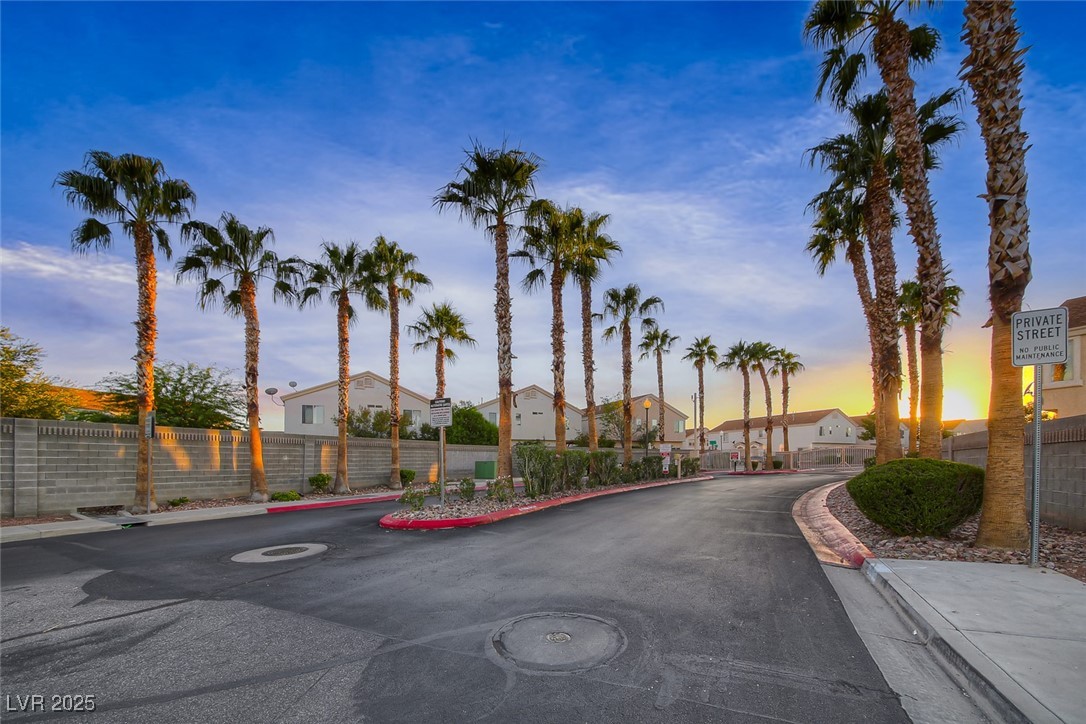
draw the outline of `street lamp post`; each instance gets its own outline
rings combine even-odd
[[[649,413],[652,403],[650,399],[646,398],[643,404],[645,411],[645,456],[647,459],[649,452]]]

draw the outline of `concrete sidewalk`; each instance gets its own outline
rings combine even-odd
[[[1005,722],[1063,723],[1086,722],[1086,584],[1048,569],[1014,564],[878,559],[827,510],[825,499],[838,482],[813,490],[801,497],[793,508],[793,516],[822,563],[860,569],[911,628],[917,640],[931,650],[944,670],[963,688],[970,692],[994,720]]]

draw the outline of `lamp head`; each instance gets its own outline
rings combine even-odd
[[[650,399],[646,398],[643,403],[644,408],[647,410],[652,407],[652,403]]]

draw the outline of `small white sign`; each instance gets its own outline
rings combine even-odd
[[[672,450],[672,444],[668,443],[661,443],[659,447],[660,453],[663,455],[669,455]]]
[[[1068,355],[1068,310],[1064,307],[1018,312],[1012,314],[1011,326],[1012,336],[1012,365],[1018,367],[1023,367],[1035,365],[1065,363]]]
[[[451,398],[435,398],[430,401],[430,424],[434,427],[450,427],[452,424],[452,407]]]

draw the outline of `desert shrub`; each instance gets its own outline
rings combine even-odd
[[[559,490],[581,489],[582,485],[582,480],[588,472],[589,460],[589,454],[579,450],[566,450],[557,459]]]
[[[619,472],[619,480],[622,485],[633,485],[639,482],[640,478],[640,472],[639,467],[635,466],[621,468]]]
[[[427,494],[431,496],[440,496],[441,492],[441,485],[440,481],[435,479],[428,484]]]
[[[926,459],[897,459],[868,469],[848,482],[847,490],[861,511],[871,520],[898,535],[927,535],[944,536],[980,508],[983,493],[984,469],[950,461]]]
[[[408,507],[416,511],[420,510],[424,507],[426,494],[422,489],[415,489],[408,484],[398,500],[399,503]]]
[[[488,484],[487,491],[487,498],[503,502],[508,502],[512,500],[514,496],[514,486],[512,478],[508,477],[503,477],[492,481]]]
[[[461,500],[470,501],[474,499],[476,489],[474,481],[472,478],[463,478],[459,484],[459,495]]]
[[[616,447],[616,441],[613,439],[605,437],[599,437],[597,443],[598,448],[607,448],[612,449]]]
[[[683,458],[681,462],[683,476],[697,474],[700,470],[700,458],[694,457]]]
[[[547,448],[542,443],[534,442],[524,442],[514,445],[513,454],[516,467],[521,471],[524,481],[526,495],[533,498],[542,495],[547,495],[554,491],[559,475],[559,467],[557,463],[555,453]]]
[[[313,492],[322,493],[330,486],[332,479],[331,475],[324,473],[318,473],[308,478],[308,482]]]
[[[168,500],[168,505],[171,507],[177,507],[185,504],[191,501],[190,499],[184,496],[174,499]]]
[[[414,481],[416,474],[414,470],[401,468],[399,472],[400,481],[402,485],[407,486],[411,484]]]
[[[301,494],[294,490],[287,491],[283,491],[275,492],[270,495],[270,500],[277,502],[285,502],[302,500]]]
[[[586,448],[589,446],[589,439],[587,433],[582,433],[577,435],[573,440],[569,441],[569,445],[577,447],[581,447]]]
[[[589,453],[588,464],[588,486],[591,488],[616,484],[619,480],[619,474],[620,470],[617,456],[614,452],[598,451]]]
[[[663,477],[663,459],[660,455],[653,456],[651,455],[640,460],[640,471],[641,479],[647,481],[656,480]]]

